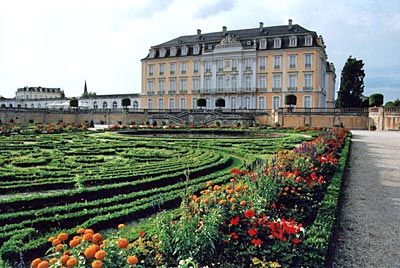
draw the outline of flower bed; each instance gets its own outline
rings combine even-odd
[[[139,234],[137,239],[126,247],[120,249],[118,241],[122,238],[118,233],[102,246],[103,239],[95,241],[77,237],[80,242],[73,243],[60,239],[60,243],[51,239],[52,245],[45,260],[36,260],[32,267],[64,267],[62,259],[73,258],[78,262],[69,267],[186,267],[194,266],[207,267],[324,267],[328,252],[328,247],[334,223],[341,180],[348,152],[347,131],[343,129],[334,129],[322,134],[312,141],[304,143],[296,149],[278,151],[271,162],[256,161],[242,170],[233,169],[230,183],[223,185],[215,184],[211,181],[207,182],[205,189],[189,196],[182,201],[182,213],[178,219],[163,214],[157,218],[154,227]],[[101,254],[102,258],[97,258],[96,253],[102,250],[106,252]],[[129,263],[128,255],[135,259],[135,263]],[[93,252],[90,256],[85,254],[90,247]],[[100,247],[92,246],[99,243]]]

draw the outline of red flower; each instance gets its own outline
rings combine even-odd
[[[235,217],[230,220],[230,224],[233,225],[238,225],[239,223],[240,218],[241,217],[237,216]]]
[[[258,231],[255,229],[249,229],[247,232],[250,237],[252,237],[256,235],[257,235]]]
[[[142,229],[139,234],[139,237],[143,237],[145,233],[144,229],[143,231]]]
[[[232,232],[229,236],[229,237],[234,239],[238,239],[240,237],[234,232]]]
[[[256,246],[259,246],[260,247],[262,243],[261,239],[252,239],[251,243]]]
[[[251,209],[248,210],[244,212],[244,216],[247,217],[251,218],[255,216],[255,211],[253,210],[249,210]]]
[[[302,241],[300,239],[294,238],[293,237],[292,241],[294,244],[298,244]]]

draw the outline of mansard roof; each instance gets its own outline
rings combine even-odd
[[[278,37],[282,39],[282,44],[281,48],[289,48],[289,36],[296,36],[298,40],[296,48],[305,46],[304,42],[305,36],[312,35],[312,46],[321,46],[316,42],[317,36],[316,32],[308,30],[297,24],[292,25],[290,20],[289,25],[285,25],[264,27],[262,22],[259,27],[249,29],[229,30],[224,26],[221,32],[203,33],[199,30],[196,35],[191,35],[181,36],[160,44],[151,47],[155,52],[154,58],[159,58],[159,50],[164,47],[167,51],[163,58],[171,57],[169,53],[170,48],[176,48],[177,52],[175,56],[189,56],[193,55],[193,47],[196,45],[200,45],[200,50],[199,54],[201,54],[201,47],[205,44],[212,44],[216,45],[220,43],[222,39],[228,35],[233,36],[245,46],[247,41],[256,41],[256,43],[263,39],[267,39],[267,45],[266,49],[273,49],[273,39]],[[188,52],[184,55],[180,55],[180,47],[188,46]],[[150,52],[145,59],[149,58]],[[257,43],[256,47],[259,48]]]

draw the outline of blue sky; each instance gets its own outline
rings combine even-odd
[[[139,93],[141,86],[141,59],[146,56],[150,47],[182,35],[196,34],[197,29],[201,29],[203,33],[221,31],[223,26],[232,29],[257,28],[261,21],[266,26],[287,24],[288,19],[292,19],[294,24],[298,24],[323,36],[327,48],[328,60],[335,64],[338,86],[342,69],[349,55],[365,62],[365,95],[376,93],[384,94],[386,102],[400,97],[400,54],[398,50],[400,42],[400,1],[396,0],[338,0],[334,1],[318,0],[261,0],[257,1],[237,0],[205,0],[201,1],[181,0],[75,0],[64,1],[44,0],[20,0],[6,1],[0,0],[0,95],[9,98],[14,97],[17,88],[27,86],[59,87],[65,91],[67,97],[82,95],[85,79],[89,90],[98,94]]]

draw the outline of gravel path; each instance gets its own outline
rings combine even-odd
[[[344,186],[343,206],[340,219],[337,245],[332,267],[336,268],[353,267],[362,268],[377,267],[400,268],[400,132],[382,132],[352,131],[353,135],[349,167]]]

